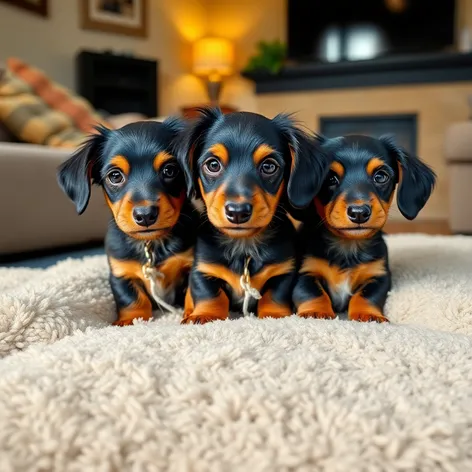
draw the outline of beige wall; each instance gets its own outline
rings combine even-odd
[[[120,35],[82,30],[79,25],[79,2],[75,0],[50,0],[50,16],[46,19],[2,3],[0,3],[0,63],[10,56],[17,56],[44,70],[56,80],[69,88],[74,88],[75,74],[74,58],[77,51],[82,48],[101,50],[110,48],[118,51],[133,50],[135,54],[158,59],[160,63],[160,114],[176,113],[181,105],[191,103],[199,103],[205,99],[204,88],[198,80],[189,74],[189,46],[192,41],[205,34],[208,19],[203,0],[149,0],[149,38],[141,39]]]
[[[254,95],[254,84],[250,81],[235,77],[226,84],[223,96],[224,101],[242,108],[259,112],[268,116],[273,116],[281,111],[292,112],[312,130],[318,130],[319,116],[404,113],[418,113],[418,154],[435,169],[438,175],[438,184],[433,196],[418,218],[439,220],[446,219],[448,215],[448,187],[447,170],[444,164],[443,145],[445,130],[450,123],[467,119],[469,114],[467,98],[472,92],[472,83],[442,84],[422,86],[375,87],[366,89],[310,91],[295,93],[285,93]],[[261,39],[271,40],[276,39],[286,40],[286,0],[261,0],[257,2],[249,0],[210,0],[210,19],[209,26],[215,34],[226,36],[234,40],[238,51],[237,63],[242,69],[247,59],[254,51],[255,44]],[[468,26],[472,29],[472,0],[460,0],[457,21],[459,27]],[[401,215],[394,205],[392,219],[401,219]]]

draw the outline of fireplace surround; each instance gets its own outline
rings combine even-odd
[[[385,134],[389,134],[394,136],[397,143],[410,153],[417,154],[417,114],[390,114],[388,115],[360,115],[338,116],[321,116],[319,119],[319,129],[321,134],[330,138],[343,135],[358,134],[366,135],[374,137],[378,137]]]

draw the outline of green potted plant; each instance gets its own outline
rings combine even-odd
[[[242,72],[250,74],[258,73],[275,75],[279,73],[284,64],[286,56],[286,45],[279,40],[272,41],[260,41],[256,47],[256,54],[251,57]]]

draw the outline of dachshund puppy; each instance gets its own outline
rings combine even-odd
[[[183,123],[175,118],[160,122],[140,122],[127,125],[117,131],[101,127],[97,128],[98,133],[94,135],[58,169],[58,184],[74,203],[79,214],[85,212],[90,196],[92,182],[102,187],[106,201],[113,215],[105,241],[105,247],[111,272],[110,282],[117,309],[117,319],[114,325],[131,325],[136,318],[150,319],[155,308],[170,310],[172,304],[183,305],[184,293],[193,259],[193,247],[198,224],[195,212],[186,198],[185,179],[175,156],[175,145],[184,128]]]
[[[409,220],[414,219],[430,197],[436,178],[435,173],[417,157],[412,156],[397,146],[392,138],[384,136],[377,139],[364,136],[348,136],[331,139],[318,137],[323,150],[332,156],[330,171],[305,220],[300,233],[301,247],[303,255],[299,276],[294,292],[294,302],[299,316],[333,319],[336,313],[347,313],[349,320],[387,322],[384,312],[384,307],[391,284],[387,247],[381,231],[386,221],[397,184],[397,204],[402,215]]]
[[[223,115],[218,109],[205,109],[192,127],[184,141],[181,156],[189,190],[205,203],[204,220],[199,229],[195,251],[195,257],[185,302],[183,323],[200,323],[226,319],[230,312],[256,313],[258,317],[284,317],[293,314],[292,291],[296,278],[295,229],[288,217],[285,209],[289,204],[296,208],[308,205],[313,194],[317,192],[329,167],[315,140],[311,139],[297,127],[287,115],[280,115],[271,120],[261,115],[247,112],[239,112]]]

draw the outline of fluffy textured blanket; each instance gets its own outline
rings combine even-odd
[[[107,282],[107,266],[103,257],[63,262],[47,270],[0,269],[0,471],[122,471],[126,470],[215,471],[463,471],[472,469],[472,238],[400,235],[388,237],[394,282],[387,307],[391,325],[363,324],[345,321],[302,320],[295,317],[281,320],[242,319],[199,326],[180,326],[177,319],[166,318],[125,328],[109,327],[114,308]]]

